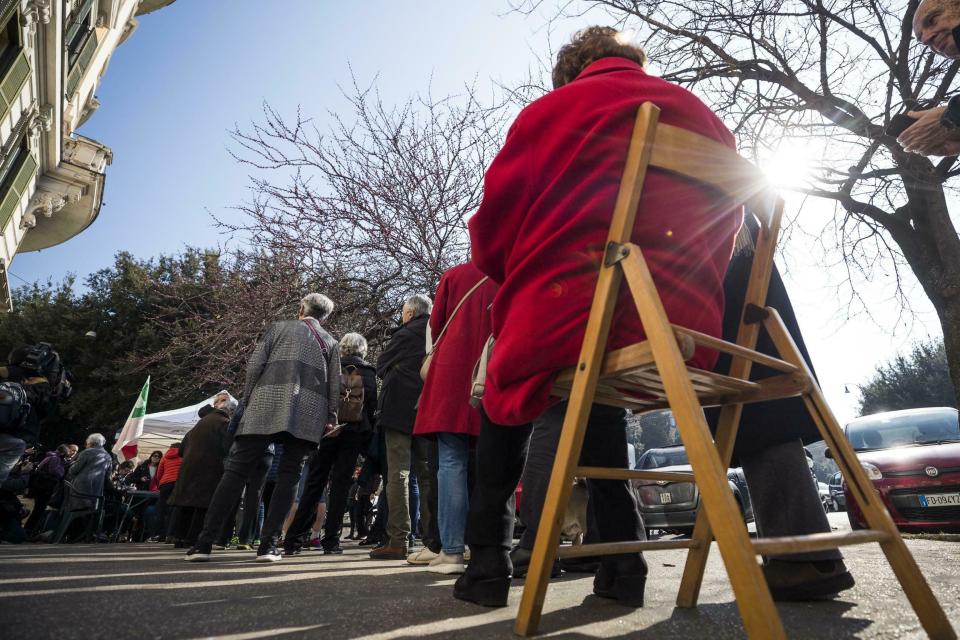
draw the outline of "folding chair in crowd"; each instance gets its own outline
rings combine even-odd
[[[684,129],[658,123],[659,108],[646,102],[638,111],[578,363],[558,376],[553,393],[569,400],[555,462],[515,626],[516,633],[525,636],[536,634],[554,557],[596,556],[682,548],[689,548],[676,606],[696,607],[711,541],[716,540],[748,636],[757,640],[786,637],[757,556],[806,552],[878,542],[925,630],[933,638],[957,638],[951,626],[848,442],[778,313],[765,303],[784,203],[754,166],[725,146]],[[640,248],[629,241],[648,166],[672,172],[710,189],[734,205],[746,204],[761,224],[736,343],[731,343],[670,323]],[[751,540],[726,478],[743,404],[800,396],[832,453],[866,519],[869,529]],[[574,477],[697,482],[702,501],[691,540],[592,543],[558,549],[561,523]],[[588,416],[593,402],[643,411],[670,407],[693,471],[688,473],[578,467]],[[648,340],[604,353],[623,276],[631,296],[621,304],[635,304]],[[698,345],[731,355],[731,369],[726,376],[686,365]],[[769,334],[780,358],[755,351],[760,329]],[[714,439],[703,413],[702,406],[722,406]],[[774,369],[780,374],[758,381],[749,381],[753,363]]]

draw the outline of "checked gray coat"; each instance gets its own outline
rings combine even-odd
[[[249,359],[244,396],[246,404],[236,435],[267,435],[286,432],[297,438],[319,443],[326,423],[336,424],[341,382],[339,353],[336,341],[320,325],[315,319],[273,322]],[[304,322],[310,322],[327,346],[330,360],[328,364],[316,339]]]

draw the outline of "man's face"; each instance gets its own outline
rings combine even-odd
[[[402,313],[402,323],[406,323],[413,319],[413,312],[408,307],[404,306]]]
[[[960,25],[960,7],[950,0],[924,0],[918,8],[914,16],[913,27],[916,37],[926,46],[941,56],[954,59],[960,59],[960,49],[954,39],[952,33],[953,29]]]
[[[79,451],[79,447],[74,444],[70,444],[72,445],[68,445],[68,457],[72,458],[76,456],[77,455]]]

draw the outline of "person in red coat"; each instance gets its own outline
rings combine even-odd
[[[181,442],[175,442],[164,453],[149,490],[159,492],[156,521],[153,526],[153,536],[150,541],[165,541],[169,531],[171,522],[170,513],[168,502],[175,486],[183,459],[180,454]]]
[[[467,540],[475,561],[455,585],[454,596],[487,605],[505,605],[512,568],[508,554],[512,523],[507,502],[519,479],[532,422],[558,400],[549,395],[556,373],[577,363],[637,111],[644,102],[660,107],[660,122],[684,128],[735,149],[734,137],[708,107],[686,89],[645,73],[646,56],[640,48],[622,42],[614,28],[592,27],[576,34],[559,52],[553,74],[554,90],[525,108],[511,126],[504,145],[486,173],[482,205],[469,222],[473,263],[500,285],[492,306],[492,327],[496,342],[488,367],[478,454],[477,486],[471,498]],[[731,208],[706,189],[676,175],[652,168],[646,177],[631,238],[642,249],[671,322],[720,337],[723,308],[722,282],[742,219],[742,208]],[[601,541],[637,540],[643,536],[642,522],[626,481],[589,481]],[[585,465],[626,467],[625,411],[594,404],[580,462]],[[647,567],[639,553],[605,558],[594,582],[594,593],[629,604],[641,605]],[[616,349],[645,339],[635,307],[623,299],[615,311],[608,349]],[[699,349],[691,364],[710,370],[718,354]]]
[[[451,268],[443,274],[438,287],[430,320],[431,335],[435,337],[432,359],[420,399],[414,431],[415,436],[436,435],[438,447],[438,521],[442,550],[438,557],[431,560],[428,571],[447,574],[463,573],[464,536],[468,506],[468,462],[470,457],[471,441],[480,434],[480,414],[469,404],[473,368],[491,331],[489,308],[498,287],[470,262]]]

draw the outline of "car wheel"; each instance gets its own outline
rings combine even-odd
[[[851,511],[847,510],[848,520],[852,530],[861,530],[865,528],[862,525],[861,526],[854,516]]]

